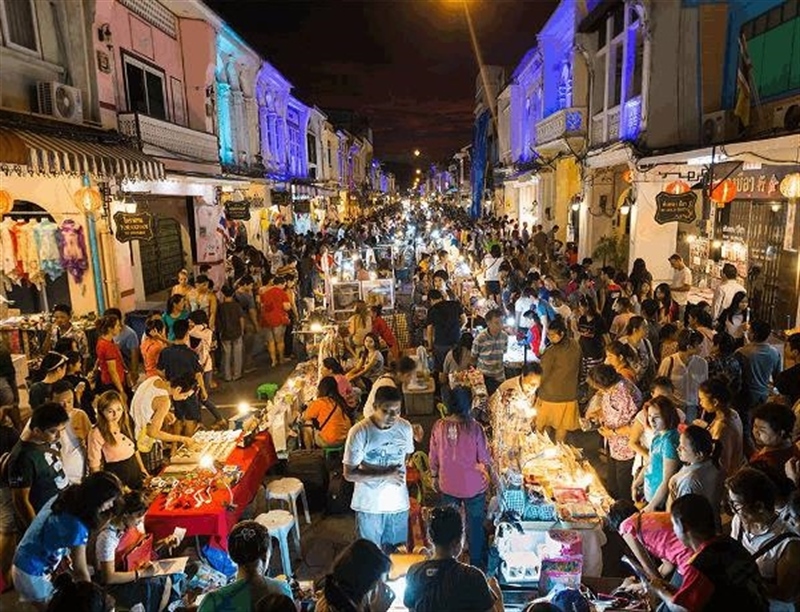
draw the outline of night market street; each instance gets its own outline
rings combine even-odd
[[[0,610],[40,612],[800,612],[800,57],[800,0],[0,0]]]

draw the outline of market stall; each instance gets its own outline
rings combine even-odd
[[[546,592],[556,583],[573,586],[580,583],[582,576],[602,576],[603,519],[613,500],[608,494],[594,469],[582,455],[580,450],[565,444],[554,444],[547,435],[531,431],[531,421],[535,414],[535,407],[529,399],[519,394],[510,393],[508,397],[493,397],[489,404],[492,426],[492,452],[499,483],[497,499],[503,514],[495,535],[495,543],[500,559],[500,575],[507,584],[537,584],[540,590]]]
[[[150,483],[159,493],[152,502],[145,516],[146,531],[158,539],[171,535],[176,527],[184,528],[189,536],[210,536],[213,546],[226,551],[229,531],[238,521],[244,510],[253,500],[268,470],[278,461],[269,432],[257,433],[236,430],[217,432],[197,432],[196,437],[203,447],[191,456],[187,454],[182,458],[179,450],[177,461],[166,468]]]

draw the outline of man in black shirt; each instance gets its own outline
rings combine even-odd
[[[428,350],[433,352],[436,372],[442,372],[444,360],[448,352],[458,344],[461,333],[461,329],[466,323],[466,317],[459,302],[452,300],[445,300],[442,292],[437,289],[431,289],[428,293],[428,297],[432,306],[428,309],[426,324],[426,342]]]
[[[28,428],[22,435],[12,450],[7,460],[8,480],[15,512],[20,524],[27,528],[41,508],[53,497],[70,484],[62,465],[59,446],[55,446],[69,421],[69,417],[64,407],[53,402],[45,402],[33,411]]]
[[[189,320],[176,320],[173,326],[174,338],[174,343],[161,351],[157,365],[158,372],[165,380],[173,380],[189,374],[194,375],[198,385],[198,392],[183,400],[173,402],[178,428],[176,434],[188,437],[192,437],[201,419],[201,413],[200,402],[205,400],[208,396],[205,387],[201,368],[197,354],[190,348],[188,331],[189,327]]]
[[[452,612],[468,610],[478,612],[503,611],[502,595],[496,582],[489,583],[480,569],[457,561],[462,548],[463,525],[459,510],[452,506],[433,509],[428,528],[428,535],[435,548],[433,557],[429,560],[412,565],[407,574],[403,604],[412,612]]]

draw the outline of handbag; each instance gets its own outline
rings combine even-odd
[[[152,534],[144,534],[135,527],[132,527],[125,532],[120,540],[115,552],[115,564],[123,571],[134,571],[152,559],[153,553],[153,538]]]

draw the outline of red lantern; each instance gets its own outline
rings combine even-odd
[[[711,200],[716,203],[721,207],[733,200],[737,194],[737,190],[735,182],[729,178],[714,185],[711,192]]]
[[[14,203],[14,199],[8,191],[4,190],[0,190],[0,215],[4,215],[8,213],[12,210]]]
[[[691,186],[686,182],[682,180],[677,180],[667,184],[664,190],[667,193],[675,195],[679,195],[687,192],[691,190]]]
[[[633,178],[631,169],[628,169],[623,172],[622,176],[622,180],[628,184],[632,183]]]
[[[90,214],[98,211],[102,207],[103,201],[102,195],[97,188],[90,186],[89,178],[85,175],[82,182],[83,187],[76,191],[73,197],[73,201],[77,208],[83,213]]]

